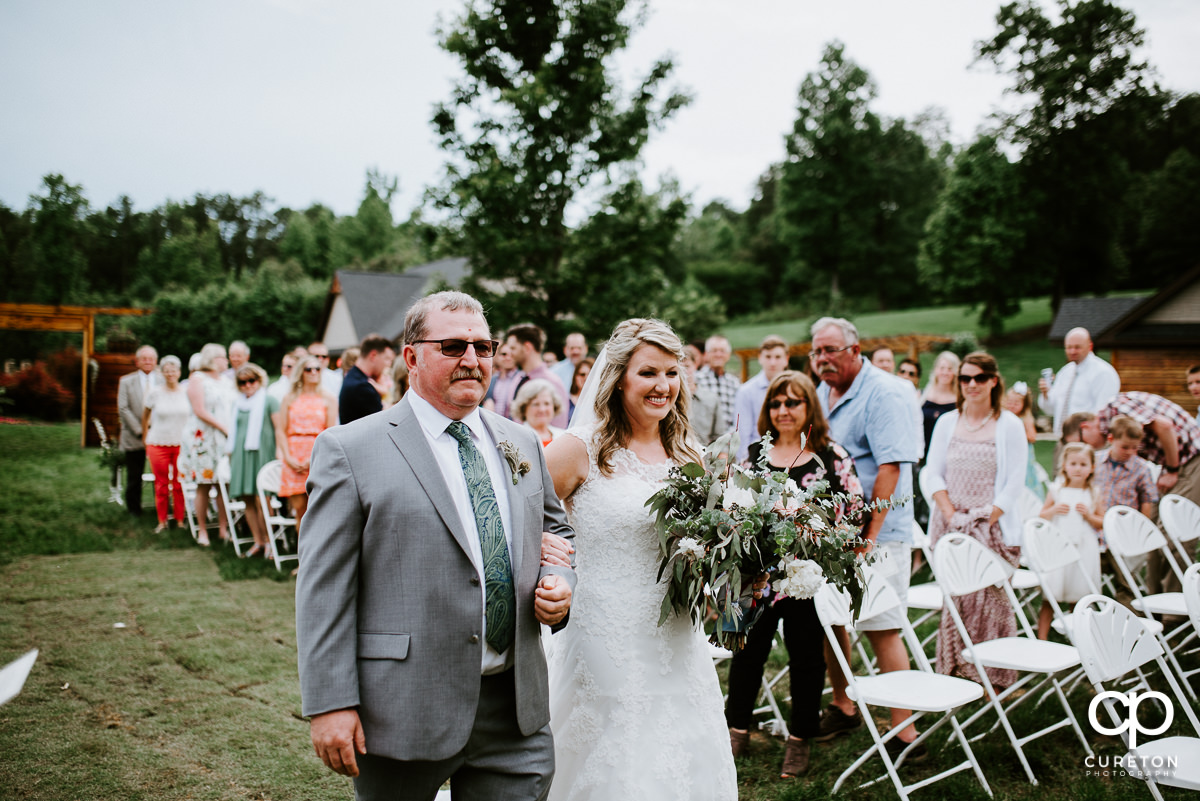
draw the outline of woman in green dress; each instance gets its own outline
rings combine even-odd
[[[256,544],[245,555],[270,557],[270,543],[263,513],[258,503],[256,481],[259,470],[266,464],[276,458],[275,424],[280,402],[266,391],[266,376],[263,369],[249,362],[236,372],[236,381],[240,395],[235,405],[233,428],[227,440],[231,466],[230,494],[245,502],[245,516]]]

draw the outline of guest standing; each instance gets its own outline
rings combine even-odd
[[[594,363],[594,359],[589,356],[580,360],[575,366],[570,380],[568,404],[568,420],[573,416],[577,401]]]
[[[778,624],[782,620],[785,643],[788,651],[791,697],[790,736],[787,743],[781,776],[795,777],[808,771],[811,740],[819,735],[821,702],[825,678],[824,651],[815,645],[824,638],[813,600],[776,597],[748,633],[744,648],[733,656],[729,673],[726,715],[734,756],[741,756],[749,742],[749,729],[766,662],[772,648]],[[829,482],[828,492],[853,496],[857,501],[838,509],[837,520],[849,514],[857,517],[862,508],[862,487],[849,454],[830,438],[828,425],[817,398],[816,388],[810,378],[798,372],[784,371],[769,384],[756,423],[759,439],[749,446],[749,461],[757,465],[763,449],[762,438],[769,433],[773,442],[767,459],[772,469],[783,471],[803,490],[822,479]]]
[[[1017,507],[1026,472],[1027,448],[1023,425],[1016,416],[1002,408],[1004,388],[994,357],[977,351],[964,358],[958,377],[958,409],[941,416],[935,427],[928,455],[928,482],[934,505],[929,531],[934,545],[945,532],[960,532],[974,538],[1016,568],[1022,531]],[[973,642],[979,642],[1017,635],[1014,613],[1004,591],[996,586],[954,599]],[[980,681],[973,665],[962,656],[963,642],[948,611],[943,613],[938,635],[937,672]],[[1016,679],[1016,671],[988,669],[988,677],[995,688],[1009,687]]]
[[[337,401],[334,395],[322,386],[323,369],[321,360],[310,355],[298,363],[292,390],[284,399],[277,416],[276,440],[283,463],[279,496],[288,498],[290,508],[295,518],[298,534],[308,502],[306,486],[310,465],[311,452],[317,436],[326,429],[337,425],[338,414]]]
[[[522,422],[534,430],[545,447],[565,430],[552,425],[551,421],[561,413],[561,402],[552,384],[544,379],[535,379],[524,384],[518,392],[513,404],[514,419],[518,422]]]
[[[179,464],[181,477],[196,484],[194,510],[197,526],[197,542],[206,548],[210,543],[207,533],[207,517],[210,492],[219,480],[218,474],[228,431],[226,393],[219,376],[226,363],[225,347],[216,343],[208,343],[202,348],[197,369],[189,375],[187,393],[191,409],[185,432]],[[226,511],[220,492],[217,496],[219,537],[223,541],[229,539]]]
[[[191,408],[186,393],[180,385],[181,363],[177,356],[169,355],[162,360],[160,368],[163,384],[152,389],[145,400],[142,418],[142,427],[147,454],[154,477],[155,501],[158,524],[154,533],[159,533],[167,527],[169,513],[173,513],[177,526],[185,519],[184,499],[179,478],[178,463],[185,426]]]
[[[245,502],[245,516],[255,543],[246,556],[270,555],[270,544],[264,515],[257,498],[257,476],[262,467],[276,458],[275,422],[280,403],[269,394],[265,386],[267,377],[264,371],[253,363],[246,363],[235,373],[237,386],[240,393],[233,418],[233,432],[226,442],[231,464],[230,495]]]
[[[153,388],[161,384],[161,378],[156,374],[157,354],[153,347],[146,345],[138,349],[135,357],[137,370],[120,378],[118,389],[118,408],[121,424],[119,447],[124,454],[126,479],[125,504],[128,512],[135,517],[140,516],[142,509],[142,475],[145,469],[146,453],[142,424],[145,399]]]
[[[961,361],[958,356],[949,351],[943,351],[935,359],[930,379],[921,395],[923,420],[923,429],[926,454],[928,451],[934,427],[940,416],[957,408],[958,397],[957,377]]]

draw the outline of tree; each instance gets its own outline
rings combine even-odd
[[[821,283],[827,286],[830,301],[842,294],[876,296],[884,306],[897,298],[916,297],[916,292],[896,294],[911,283],[922,223],[932,205],[941,178],[922,137],[898,120],[886,124],[868,108],[877,91],[867,71],[845,56],[843,45],[834,42],[826,46],[818,71],[808,74],[800,86],[796,122],[786,141],[787,157],[781,168],[778,199],[779,236],[788,248],[790,259],[783,277],[783,290],[793,296],[820,290]]]
[[[23,300],[45,303],[66,304],[76,301],[87,288],[87,266],[86,253],[88,234],[85,222],[89,207],[81,186],[68,183],[62,175],[50,174],[43,178],[44,194],[31,196],[29,209],[30,221],[28,238],[17,254],[18,272],[24,272],[28,294]]]
[[[1131,164],[1146,147],[1143,131],[1161,112],[1166,98],[1149,84],[1150,68],[1135,55],[1145,40],[1133,14],[1106,0],[1056,0],[1058,19],[1051,19],[1037,3],[1025,0],[1003,6],[996,17],[1000,30],[993,40],[979,44],[978,55],[1014,77],[1012,92],[1025,98],[1024,106],[1003,121],[1004,136],[1023,150],[1020,166],[1026,191],[1023,199],[1032,212],[1024,246],[1015,263],[1038,280],[1038,289],[1052,291],[1055,308],[1065,294],[1101,291],[1114,287],[1126,273],[1128,259],[1119,244],[1124,199],[1132,184]]]
[[[1028,292],[1027,272],[1017,269],[1019,255],[1023,251],[1031,214],[1025,202],[1021,171],[999,151],[995,138],[983,137],[956,156],[953,170],[928,221],[918,260],[921,277],[937,299],[952,303],[967,303],[980,309],[980,322],[995,334],[1002,330],[1004,319],[1019,310],[1020,299]]]
[[[437,206],[447,212],[459,252],[470,259],[474,276],[466,287],[486,303],[499,321],[533,320],[554,334],[562,316],[571,314],[582,295],[568,279],[564,263],[572,234],[566,218],[580,190],[599,177],[616,178],[615,169],[635,159],[652,131],[686,102],[686,96],[663,88],[673,68],[669,61],[658,61],[632,93],[625,97],[609,67],[614,54],[625,47],[635,22],[625,0],[474,0],[461,16],[439,32],[442,48],[460,60],[464,73],[450,101],[437,106],[432,121],[442,147],[451,155],[442,184],[431,194]],[[613,283],[628,276],[609,277]]]

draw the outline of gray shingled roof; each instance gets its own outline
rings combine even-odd
[[[443,259],[415,266],[400,274],[364,272],[345,270],[337,270],[337,278],[357,332],[362,336],[372,333],[377,333],[389,339],[396,339],[403,331],[404,316],[411,305],[418,299],[429,293],[439,278],[456,288],[469,273],[468,259],[461,257]]]
[[[1077,327],[1082,327],[1088,330],[1094,340],[1110,327],[1144,301],[1149,295],[1144,295],[1102,298],[1068,298],[1064,299],[1052,324],[1048,337],[1051,342],[1061,343],[1070,330]]]

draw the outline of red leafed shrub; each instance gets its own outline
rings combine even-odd
[[[12,412],[55,421],[65,420],[75,400],[75,395],[50,375],[44,362],[38,361],[28,368],[16,373],[0,375],[0,385],[6,389],[6,394],[13,402]]]

